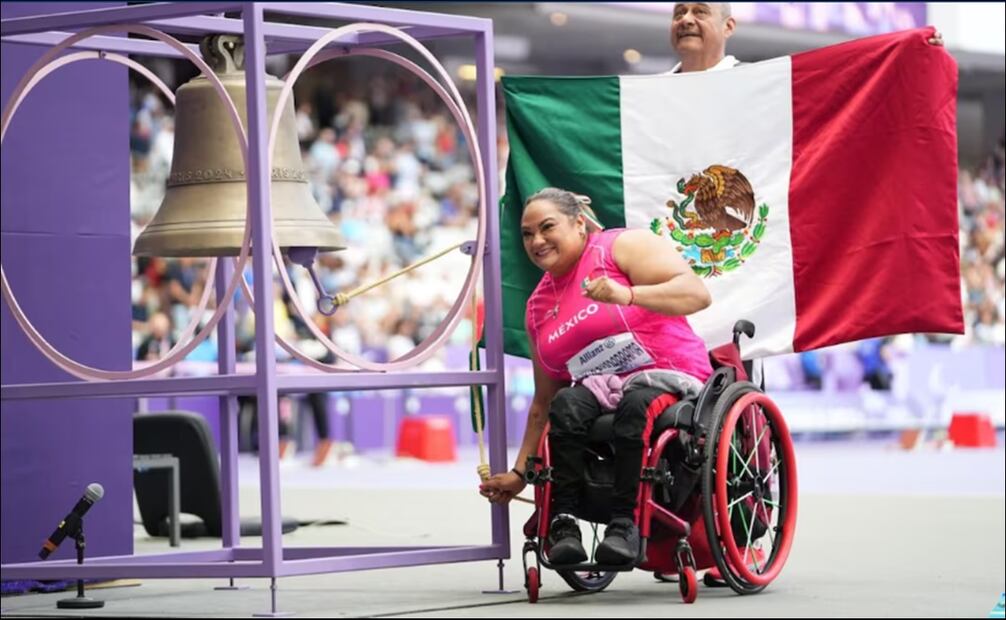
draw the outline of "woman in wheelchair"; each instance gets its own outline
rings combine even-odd
[[[524,247],[531,261],[545,273],[527,303],[526,324],[534,366],[535,392],[516,466],[509,472],[492,476],[479,489],[493,503],[506,503],[524,489],[527,457],[536,455],[547,422],[551,425],[549,436],[552,471],[552,520],[548,529],[549,562],[554,565],[575,565],[587,560],[576,516],[582,489],[588,434],[594,421],[604,413],[613,411],[614,480],[609,523],[594,556],[600,565],[633,565],[640,554],[640,536],[635,517],[642,464],[655,414],[674,402],[674,395],[693,398],[713,372],[705,346],[684,317],[706,308],[711,302],[710,293],[670,242],[645,230],[603,230],[589,206],[589,198],[548,187],[526,201],[520,226]],[[658,397],[664,406],[651,406]]]

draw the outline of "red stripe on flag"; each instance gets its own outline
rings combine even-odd
[[[795,351],[806,350],[837,343],[902,332],[963,332],[957,214],[956,64],[944,48],[929,45],[926,40],[935,30],[928,28],[862,39],[792,56],[793,154],[789,201],[796,310]]]

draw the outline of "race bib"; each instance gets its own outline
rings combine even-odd
[[[567,369],[574,382],[588,376],[602,374],[622,374],[649,365],[653,364],[653,360],[645,350],[640,346],[631,333],[624,333],[614,336],[597,340],[581,350],[567,362]]]

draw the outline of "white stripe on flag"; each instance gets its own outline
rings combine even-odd
[[[656,217],[663,223],[672,213],[666,204],[670,198],[680,203],[685,197],[676,190],[678,179],[687,179],[714,164],[736,168],[749,180],[755,195],[755,221],[761,204],[769,206],[764,235],[756,251],[737,269],[704,280],[714,299],[709,309],[689,317],[689,322],[710,348],[730,341],[732,324],[741,317],[753,321],[758,329],[754,341],[743,346],[744,358],[791,351],[796,321],[788,208],[792,142],[791,60],[786,57],[712,73],[650,76],[626,76],[621,78],[621,114],[624,194],[627,226],[647,228]]]

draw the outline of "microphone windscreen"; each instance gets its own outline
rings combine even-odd
[[[87,486],[85,493],[85,497],[87,497],[92,503],[96,502],[102,498],[104,493],[104,490],[101,484],[97,483],[93,483]]]

